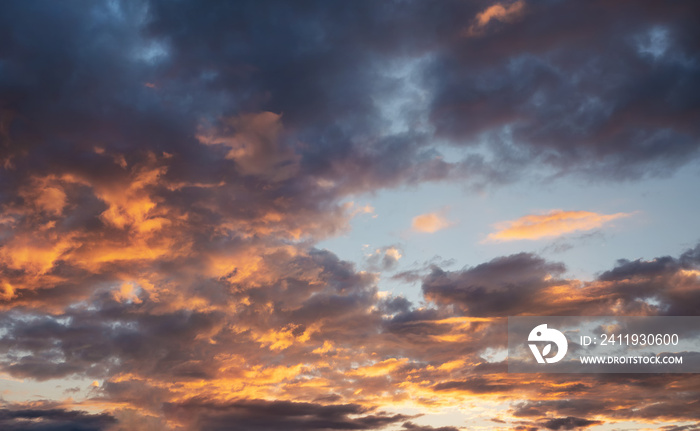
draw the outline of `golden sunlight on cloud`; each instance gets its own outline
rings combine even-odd
[[[631,213],[617,213],[608,215],[585,211],[573,211],[553,210],[547,213],[536,215],[528,215],[515,220],[501,222],[494,225],[497,231],[488,235],[485,242],[497,242],[519,240],[533,240],[558,236],[576,231],[585,231],[598,228],[613,220],[632,215]]]
[[[60,215],[66,202],[66,194],[61,188],[55,187],[48,187],[43,190],[41,190],[36,200],[36,203],[39,208],[55,215]]]
[[[36,210],[41,211],[53,216],[60,216],[66,204],[67,196],[64,190],[54,176],[48,176],[33,178],[28,186],[23,189],[20,194],[26,201],[33,204]]]
[[[468,29],[466,33],[467,36],[475,36],[480,34],[488,23],[494,20],[505,22],[511,21],[521,15],[525,6],[524,0],[520,0],[505,6],[503,4],[497,3],[489,7],[476,15],[474,22]]]
[[[136,288],[134,287],[133,283],[127,282],[120,285],[118,289],[113,292],[113,296],[115,300],[121,303],[128,301],[138,304],[143,301],[138,297]]]
[[[453,224],[441,214],[437,213],[428,213],[414,217],[412,221],[412,228],[414,231],[426,233],[433,233],[451,226]]]
[[[261,343],[261,347],[267,347],[273,351],[280,351],[286,349],[296,342],[300,342],[303,343],[309,340],[312,333],[316,328],[307,330],[299,325],[290,325],[278,331],[270,330],[257,339]]]
[[[158,184],[160,177],[166,173],[166,167],[145,165],[135,171],[130,181],[125,184],[115,184],[108,187],[103,187],[96,190],[97,196],[108,205],[108,209],[103,212],[101,216],[104,222],[121,229],[130,226],[135,226],[138,230],[146,232],[159,229],[168,220],[161,218],[154,220],[149,220],[157,204],[148,193],[147,188]],[[155,156],[152,156],[150,162],[155,163]]]
[[[370,377],[376,377],[385,375],[395,370],[408,362],[408,358],[392,358],[367,366],[355,369],[347,372],[347,375],[353,376]]]
[[[394,247],[391,247],[386,250],[385,254],[391,258],[397,261],[401,259],[402,255],[398,249]]]

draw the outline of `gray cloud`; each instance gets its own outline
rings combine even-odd
[[[389,425],[406,420],[408,416],[398,414],[390,415],[380,412],[372,412],[358,405],[349,404],[339,405],[327,405],[281,401],[250,400],[226,403],[218,403],[200,399],[192,399],[176,404],[172,403],[165,406],[166,414],[182,418],[198,429],[215,430],[243,430],[247,431],[287,429],[292,430],[321,430],[326,431],[342,429],[368,430],[381,429]]]
[[[547,280],[547,275],[556,276],[562,274],[566,268],[561,264],[548,262],[537,256],[525,253],[498,258],[486,263],[461,271],[446,272],[436,267],[423,279],[423,291],[426,297],[440,303],[457,305],[470,314],[477,316],[502,316],[515,315],[528,311],[541,302],[538,292],[553,284],[555,279]]]
[[[584,419],[585,418],[568,417],[563,418],[555,418],[547,420],[541,424],[545,429],[556,430],[568,430],[579,429],[602,424],[602,422],[600,421]]]
[[[698,155],[697,91],[693,77],[698,74],[697,5],[692,2],[680,2],[669,8],[650,2],[629,5],[592,2],[577,4],[566,2],[536,2],[526,4],[523,15],[506,24],[491,26],[479,37],[454,37],[426,72],[426,81],[436,96],[432,104],[431,118],[439,133],[453,140],[456,145],[473,146],[482,141],[492,148],[495,158],[505,163],[539,161],[564,173],[572,171],[610,178],[632,178],[648,175],[666,174]]]
[[[497,258],[492,261],[458,271],[445,271],[435,266],[431,273],[424,277],[422,286],[425,296],[438,304],[456,306],[465,314],[475,316],[510,316],[526,313],[544,315],[609,315],[615,313],[616,304],[628,313],[640,312],[646,314],[671,315],[697,315],[700,304],[698,290],[689,287],[698,285],[692,271],[699,269],[698,246],[683,253],[677,258],[666,256],[646,261],[642,260],[631,261],[620,260],[613,269],[603,272],[594,280],[586,282],[579,288],[576,280],[567,280],[563,278],[566,269],[561,263],[549,262],[536,255],[525,253]],[[572,299],[564,297],[555,302],[542,301],[547,288],[555,285],[568,286]]]
[[[405,430],[416,431],[456,431],[460,430],[456,427],[448,426],[444,427],[440,427],[424,426],[418,425],[412,422],[406,422],[402,425]]]
[[[18,408],[6,408],[0,409],[0,425],[4,431],[100,431],[106,430],[117,421],[114,417],[106,413],[100,414],[91,414],[81,411],[75,411],[56,408],[50,409],[22,408],[14,406]]]

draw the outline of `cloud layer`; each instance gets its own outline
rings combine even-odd
[[[507,255],[455,271],[434,265],[411,274],[421,284],[424,303],[378,292],[378,271],[395,269],[402,252],[395,246],[377,250],[364,269],[316,246],[321,240],[347,232],[358,208],[348,200],[363,193],[436,181],[455,181],[469,188],[496,187],[542,174],[608,181],[670,174],[699,155],[698,3],[524,2],[498,3],[448,2],[217,2],[104,1],[91,3],[2,2],[0,8],[0,369],[4,377],[46,384],[71,381],[85,396],[38,401],[3,393],[0,428],[48,430],[186,430],[247,429],[388,429],[453,431],[469,425],[428,426],[421,414],[464,404],[467,419],[520,429],[574,429],[619,422],[698,423],[698,377],[642,376],[522,377],[505,373],[505,363],[484,359],[506,345],[504,317],[520,313],[694,315],[700,313],[700,248],[647,261],[621,261],[592,280],[567,279],[565,266],[530,253]],[[524,238],[596,227],[624,214],[561,212],[515,220],[496,235]],[[427,213],[413,219],[414,230],[433,233],[450,225],[441,213]],[[554,301],[536,300],[546,292]]]
[[[495,226],[497,230],[487,236],[486,241],[495,241],[534,240],[543,238],[554,237],[577,231],[586,231],[599,228],[611,221],[632,215],[628,213],[617,213],[609,215],[586,211],[573,211],[553,210],[543,214],[527,215],[515,220],[497,223]]]

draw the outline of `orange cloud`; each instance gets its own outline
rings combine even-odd
[[[49,271],[53,267],[55,262],[61,258],[66,252],[76,245],[72,235],[67,235],[62,238],[55,234],[43,235],[34,234],[36,235],[17,236],[0,248],[0,265],[13,270],[18,270],[36,276],[42,275]]]
[[[466,33],[467,36],[474,36],[479,35],[487,24],[493,20],[508,22],[518,17],[524,9],[526,3],[522,0],[520,0],[505,6],[499,3],[491,6],[476,15],[474,22],[469,28]]]
[[[390,373],[408,362],[408,358],[391,358],[372,365],[348,371],[348,375],[352,376],[373,377],[382,376]]]
[[[448,227],[453,224],[441,214],[437,213],[428,213],[414,217],[412,221],[412,228],[414,231],[426,233],[433,233]]]
[[[157,204],[149,193],[148,188],[158,184],[161,176],[165,174],[167,170],[164,166],[155,166],[157,162],[155,155],[150,155],[148,163],[135,169],[127,182],[111,184],[96,189],[96,195],[109,206],[101,215],[103,221],[117,228],[121,229],[132,226],[141,231],[146,232],[160,229],[168,220],[161,218],[151,219]]]
[[[55,176],[33,177],[28,186],[23,188],[19,193],[28,203],[33,204],[34,208],[39,212],[43,212],[53,216],[60,216],[67,203],[67,196],[63,188],[58,180]]]
[[[536,215],[528,215],[515,220],[501,222],[494,225],[497,231],[488,235],[486,241],[493,241],[534,240],[549,237],[553,237],[576,231],[585,231],[598,228],[613,220],[632,215],[628,213],[617,213],[608,215],[585,211],[573,211],[553,210],[547,213]]]
[[[116,301],[120,302],[131,301],[138,304],[142,302],[140,298],[137,295],[137,291],[133,283],[128,282],[121,284],[118,289],[113,292],[113,296]]]

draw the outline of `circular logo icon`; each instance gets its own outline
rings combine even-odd
[[[561,360],[565,355],[568,349],[568,342],[566,336],[558,330],[552,328],[548,328],[546,324],[541,324],[532,329],[528,337],[528,341],[533,342],[548,342],[544,346],[541,353],[537,344],[528,344],[537,362],[541,364],[548,363],[555,363]],[[551,352],[553,343],[557,346],[556,354],[552,357],[547,357]]]

